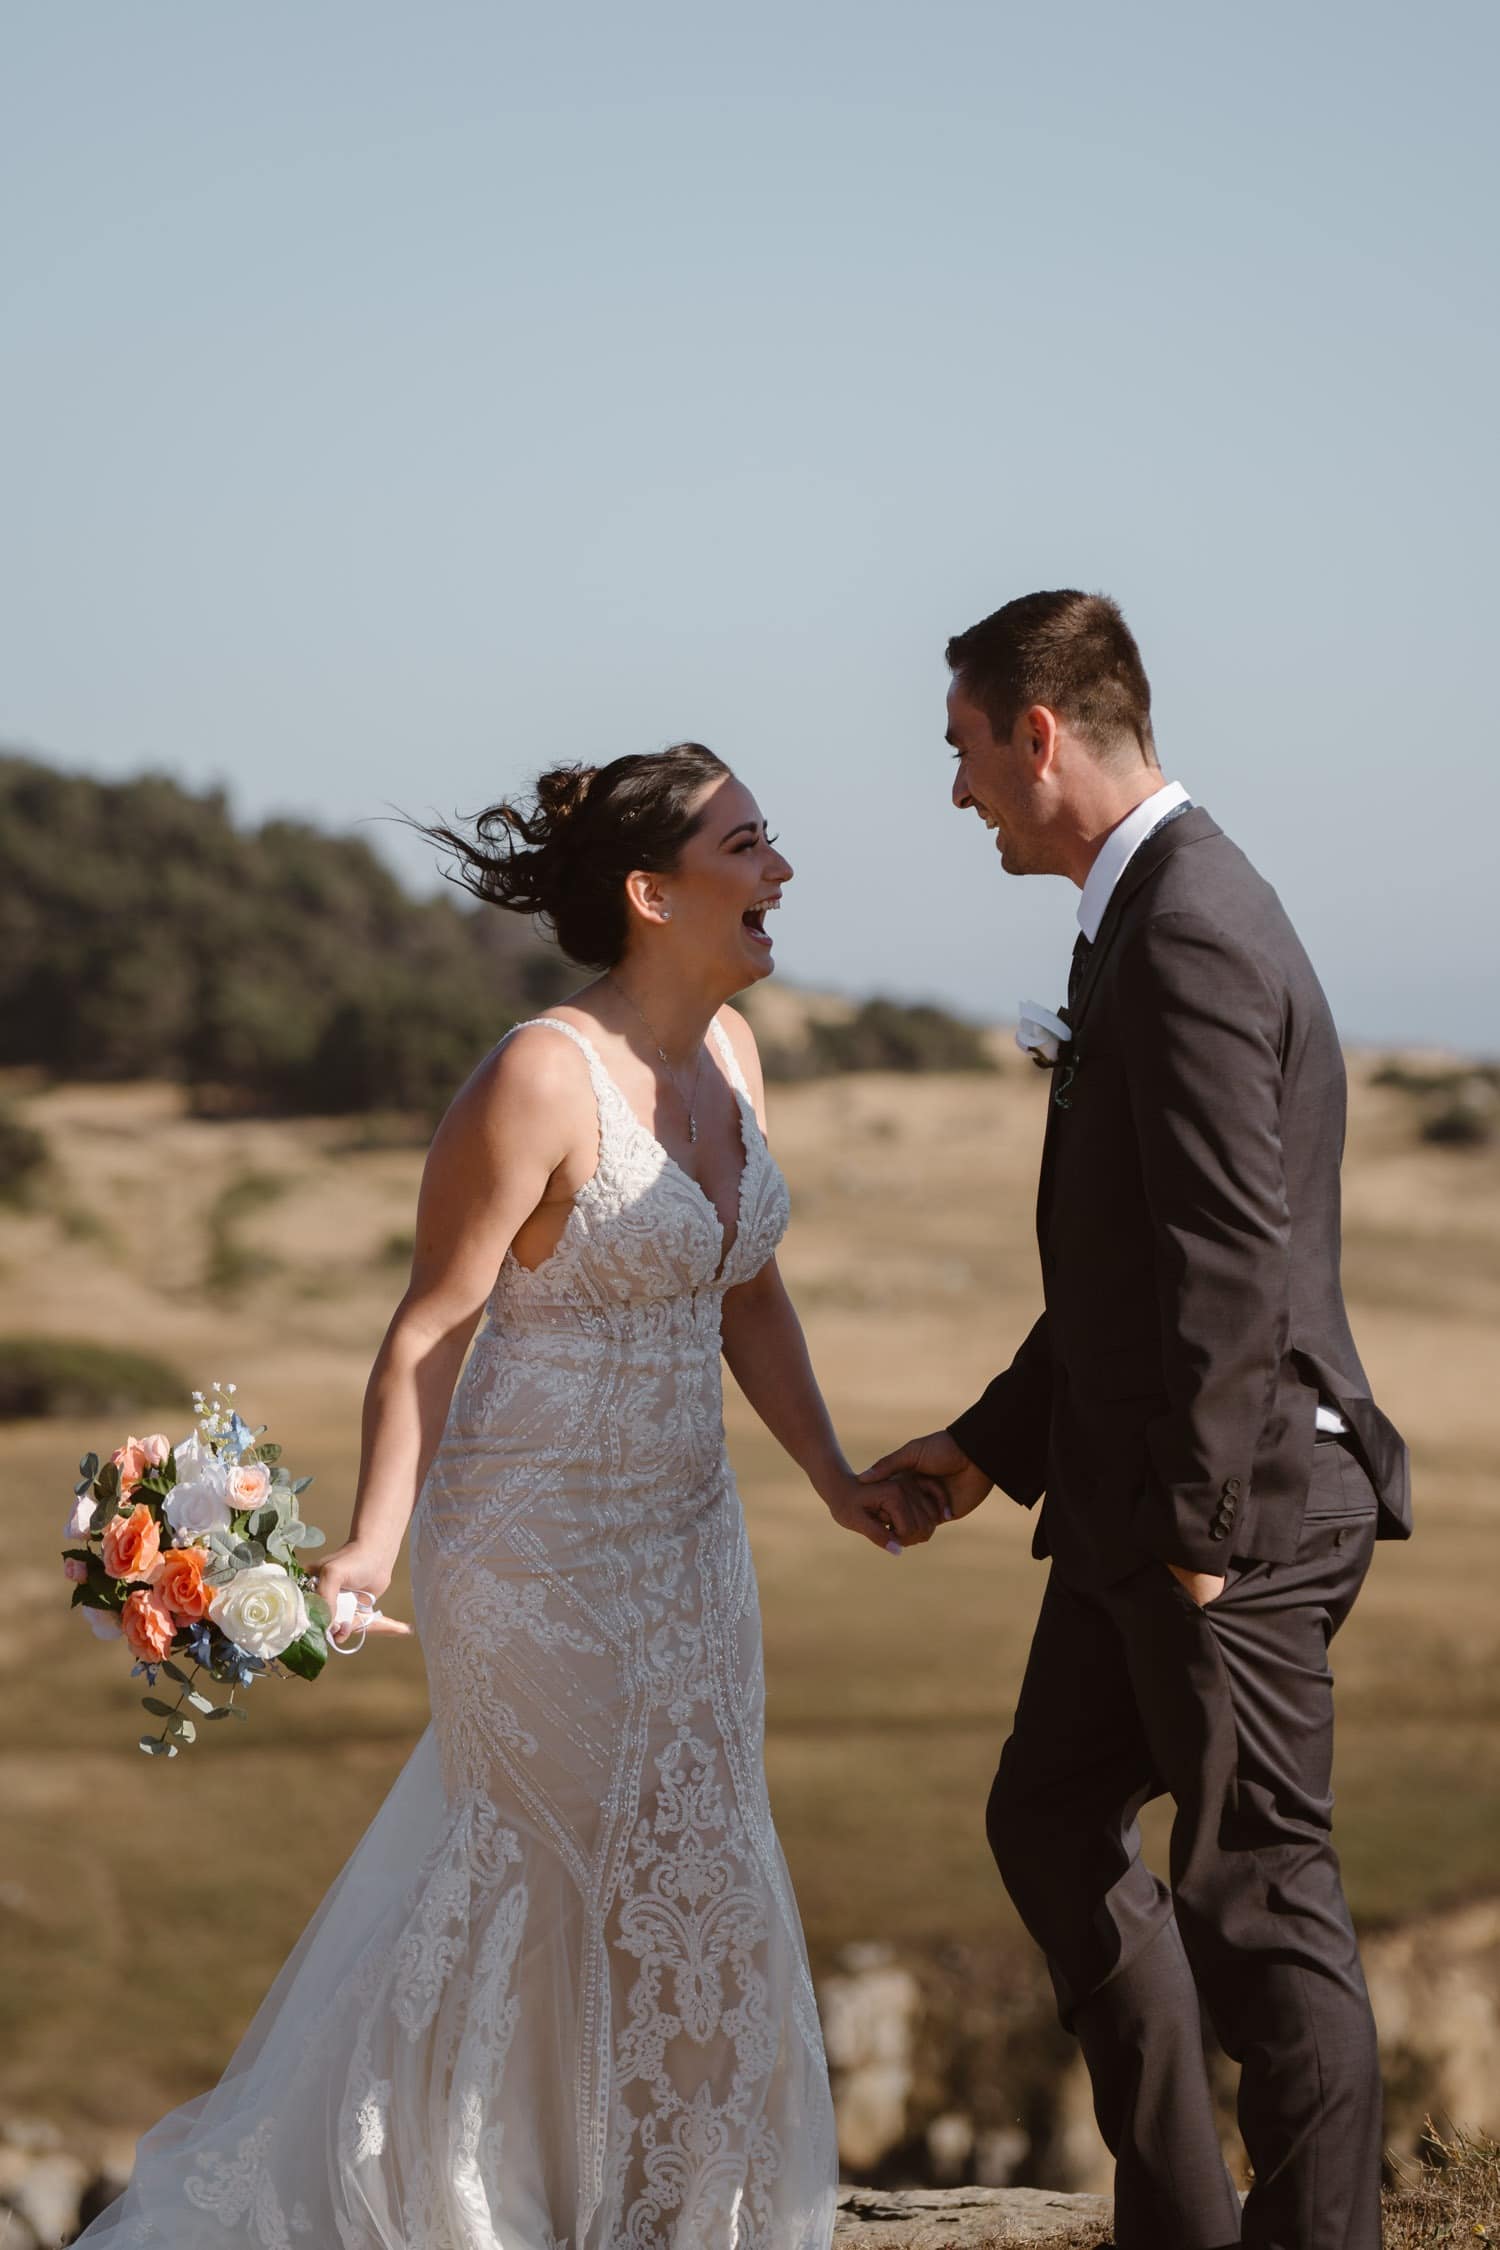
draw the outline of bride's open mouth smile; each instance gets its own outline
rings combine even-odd
[[[742,925],[753,941],[767,950],[771,949],[773,941],[765,927],[766,914],[778,909],[781,903],[780,893],[769,896],[749,908],[742,917]]]

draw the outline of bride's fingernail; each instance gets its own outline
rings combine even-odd
[[[904,1550],[900,1542],[893,1539],[886,1543],[886,1551],[899,1558],[903,1554]]]
[[[953,1521],[953,1511],[951,1507],[945,1507],[943,1511],[943,1521]]]

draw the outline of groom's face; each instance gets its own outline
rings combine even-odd
[[[1037,794],[1031,779],[1035,764],[1029,714],[1022,714],[1008,739],[997,740],[987,714],[965,694],[960,678],[955,677],[949,692],[947,740],[958,759],[951,797],[957,809],[973,811],[994,833],[1003,869],[1015,875],[1050,871],[1039,830]]]

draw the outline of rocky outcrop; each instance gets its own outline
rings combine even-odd
[[[1076,2046],[1056,2026],[1050,1984],[1039,1961],[1021,1952],[946,1946],[857,1945],[842,1949],[819,1980],[845,2176],[874,2185],[1018,2187],[1108,2194],[1113,2168],[1093,2120],[1090,2089]],[[1428,2117],[1500,2134],[1500,1899],[1491,1899],[1365,1936],[1363,1952],[1380,2034],[1386,2093],[1386,2142],[1394,2157],[1408,2161],[1422,2154]],[[1243,2177],[1243,2155],[1234,2126],[1234,2071],[1222,2056],[1213,2058],[1227,2156]]]
[[[1013,2250],[1082,2250],[1101,2243],[1107,2235],[1111,2207],[1103,2197],[1063,2195],[1037,2189],[890,2191],[853,2189],[843,2192],[835,2238],[836,2250]]]

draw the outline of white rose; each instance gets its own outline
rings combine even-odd
[[[1025,1002],[1021,1004],[1018,1027],[1015,1037],[1017,1048],[1030,1055],[1040,1067],[1050,1067],[1058,1061],[1062,1048],[1071,1040],[1071,1028],[1060,1016],[1039,1003]]]
[[[227,1528],[234,1512],[228,1489],[228,1472],[209,1449],[177,1450],[178,1481],[166,1498],[162,1510],[175,1535],[181,1540],[201,1539],[216,1528]]]
[[[75,1539],[86,1537],[89,1533],[96,1504],[91,1491],[87,1489],[76,1500],[65,1525],[64,1536]]]
[[[209,1615],[231,1641],[248,1654],[267,1661],[279,1655],[309,1629],[309,1620],[302,1588],[283,1566],[269,1562],[243,1569],[213,1596]]]
[[[112,1613],[81,1605],[77,1612],[85,1621],[96,1638],[103,1640],[121,1637],[122,1629],[117,1617]]]

